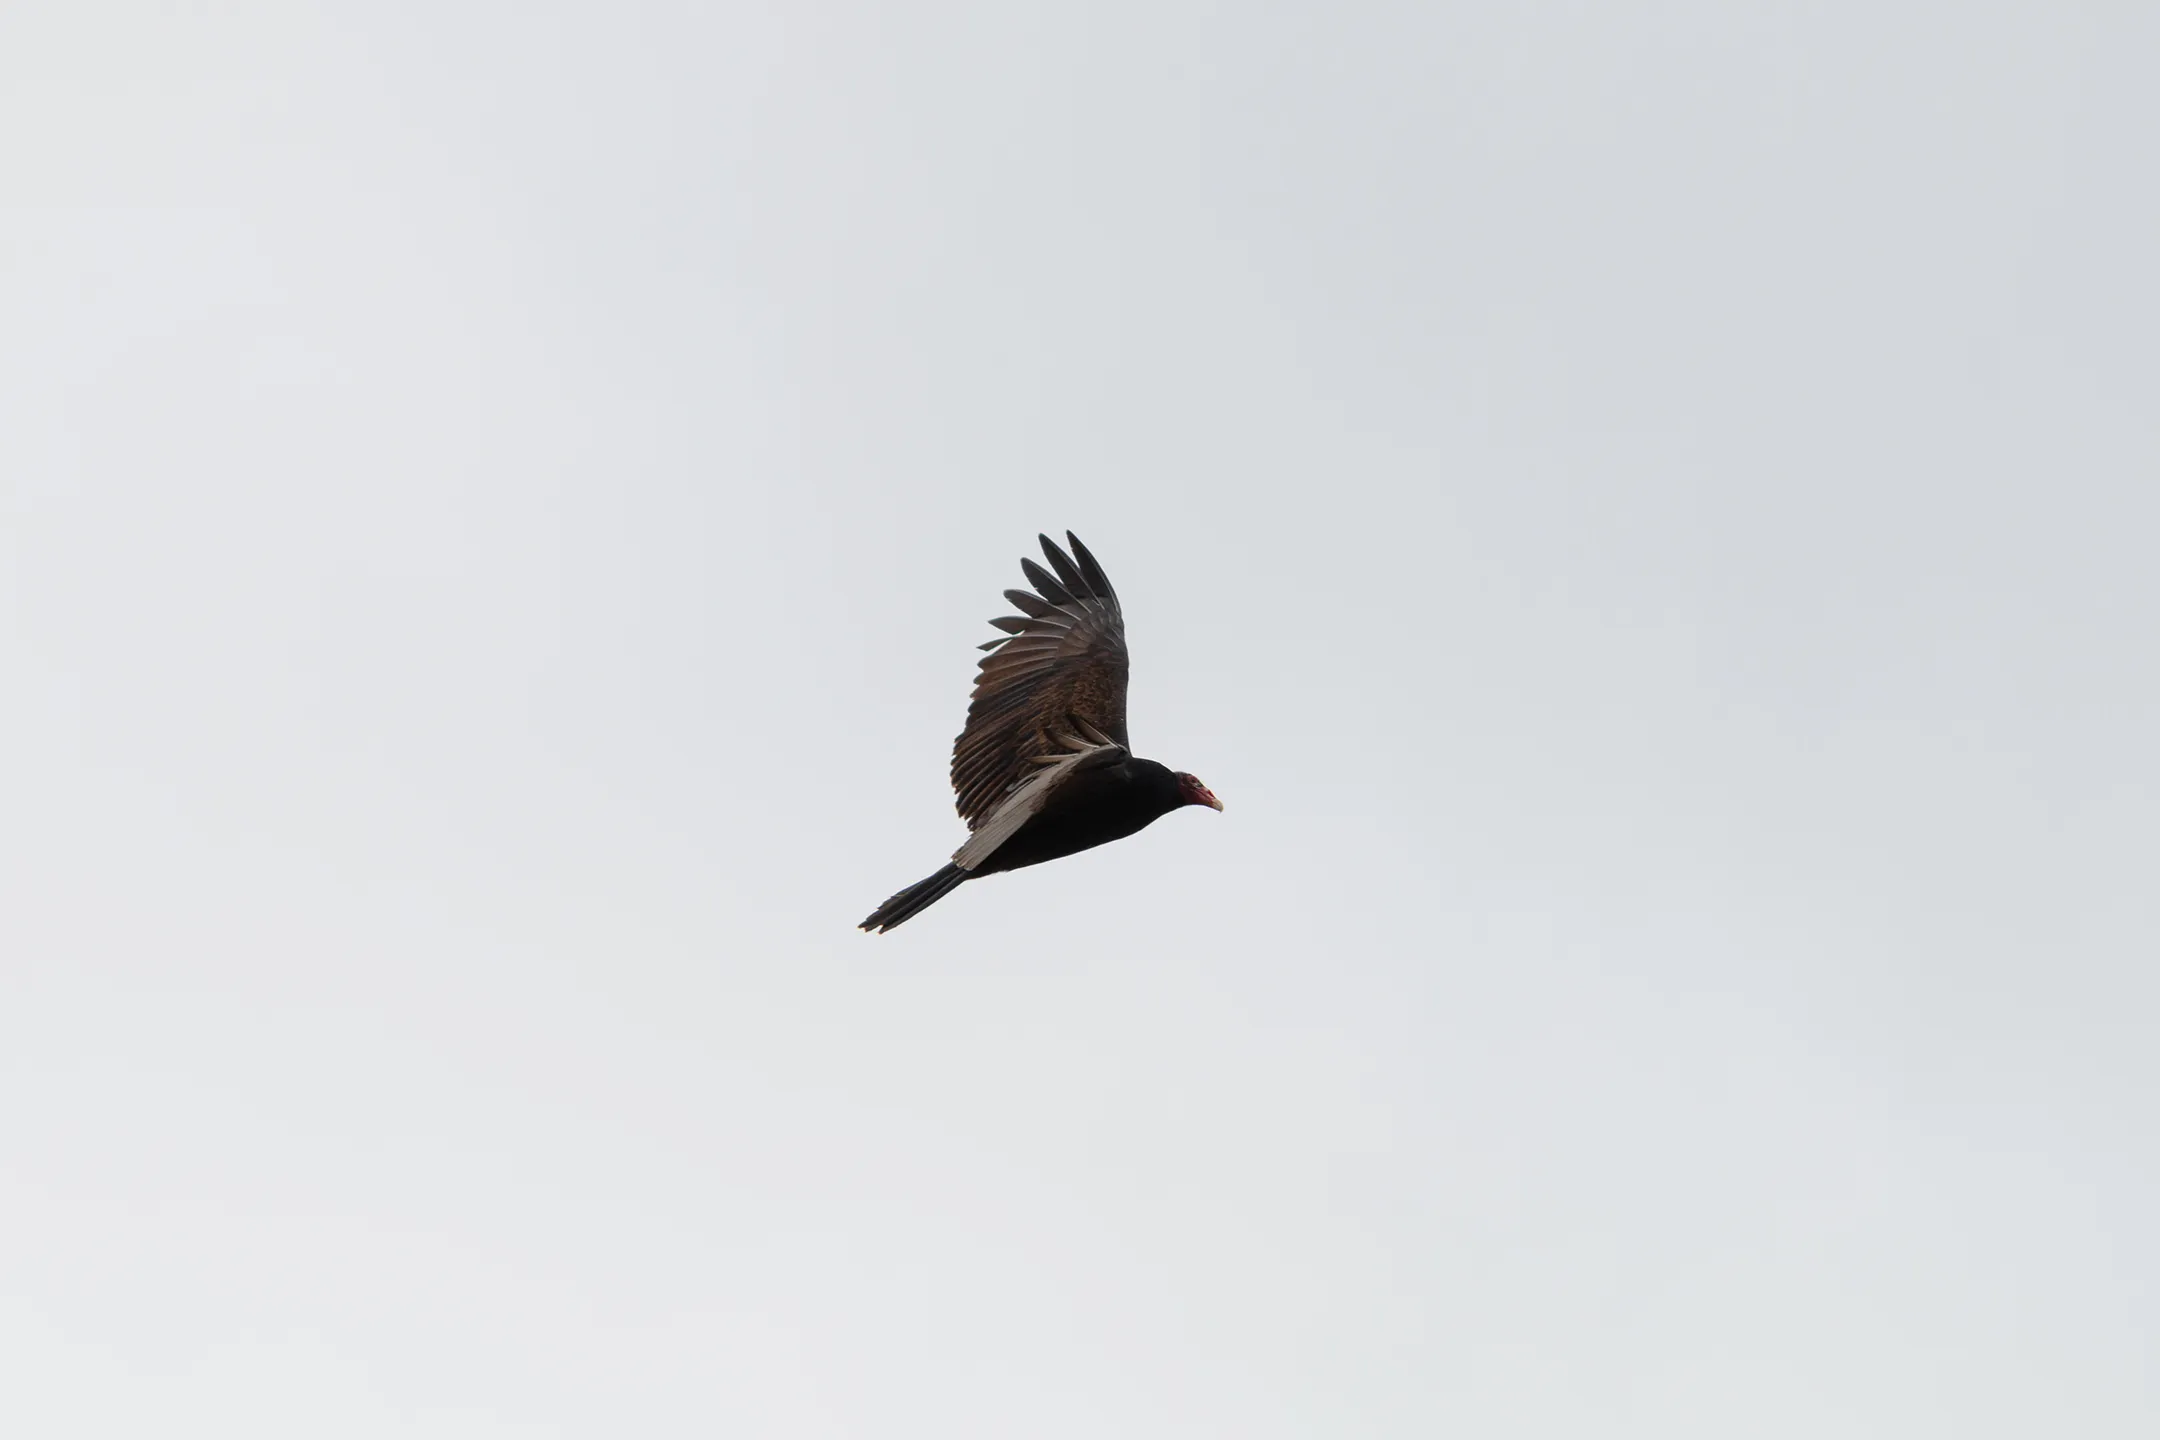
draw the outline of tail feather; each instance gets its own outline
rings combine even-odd
[[[891,896],[857,927],[875,933],[881,933],[900,924],[934,903],[970,877],[970,872],[948,863],[929,877]]]

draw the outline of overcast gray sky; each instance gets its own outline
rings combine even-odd
[[[0,1431],[23,1436],[1480,1437],[2138,1437],[2160,1434],[2160,905],[2155,905],[2160,501],[2160,10],[2148,4],[1161,4],[32,5],[0,11],[0,784]],[[981,640],[1036,531],[1074,528],[1098,552],[1126,602],[1135,744],[1223,797],[1106,849],[970,887],[884,938],[852,926],[959,842],[944,771]]]

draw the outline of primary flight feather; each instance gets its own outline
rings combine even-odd
[[[1038,537],[1050,569],[1024,557],[1020,564],[1034,590],[1008,589],[1004,596],[1020,613],[989,622],[1008,634],[987,644],[964,727],[954,744],[951,773],[957,808],[972,832],[946,867],[887,899],[859,928],[880,933],[902,923],[969,879],[1051,860],[1135,833],[1164,814],[1187,805],[1223,806],[1196,777],[1130,754],[1124,714],[1128,664],[1122,614],[1114,591],[1096,558],[1068,531],[1069,555],[1046,536]]]

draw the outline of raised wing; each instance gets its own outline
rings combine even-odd
[[[1008,795],[1035,779],[1045,763],[1074,753],[1067,737],[1077,737],[1093,745],[1127,746],[1125,699],[1129,666],[1121,612],[1114,591],[1093,555],[1069,531],[1070,557],[1045,535],[1038,538],[1055,575],[1028,558],[1020,563],[1035,591],[1007,590],[1004,596],[1023,613],[990,621],[1009,635],[986,644],[965,727],[955,741],[951,772],[957,808],[972,830],[981,828]]]

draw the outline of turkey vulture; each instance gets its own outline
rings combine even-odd
[[[1136,833],[1162,815],[1186,805],[1223,806],[1196,777],[1130,754],[1125,715],[1128,657],[1119,602],[1096,558],[1068,531],[1070,557],[1045,535],[1038,538],[1055,575],[1026,557],[1020,564],[1034,591],[1006,590],[1006,599],[1023,613],[990,621],[1007,635],[987,643],[964,729],[954,742],[951,775],[959,812],[973,832],[944,868],[887,899],[858,927],[879,934],[906,921],[969,879],[1048,861]]]

